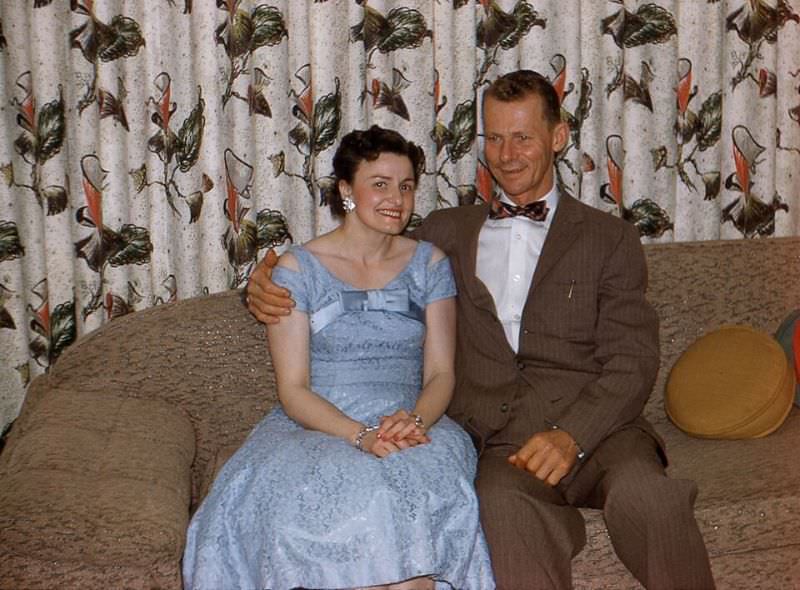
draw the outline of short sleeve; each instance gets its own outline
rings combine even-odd
[[[305,274],[301,271],[296,271],[283,266],[276,266],[273,270],[272,279],[275,284],[289,290],[292,298],[296,304],[295,309],[302,312],[308,312],[309,306],[309,290],[305,280]]]
[[[448,256],[429,264],[428,271],[426,297],[426,305],[438,300],[456,296],[457,290],[450,262]]]

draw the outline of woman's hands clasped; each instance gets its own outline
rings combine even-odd
[[[364,437],[362,445],[364,450],[380,458],[385,457],[392,453],[412,447],[429,443],[430,439],[424,426],[418,425],[416,417],[404,410],[399,410],[391,415],[381,417],[378,430],[369,433]]]

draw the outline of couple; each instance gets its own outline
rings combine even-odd
[[[379,127],[346,135],[333,161],[341,197],[332,204],[345,216],[341,227],[282,257],[272,278],[290,291],[297,305],[292,313],[277,311],[266,265],[259,266],[248,288],[253,314],[269,322],[269,338],[282,406],[266,417],[227,465],[191,523],[184,563],[186,587],[341,588],[369,586],[403,588],[494,588],[513,590],[571,587],[570,562],[586,541],[579,506],[602,507],[615,550],[629,569],[648,588],[714,588],[706,551],[693,515],[694,483],[665,477],[663,448],[649,424],[640,415],[658,370],[657,319],[644,297],[647,270],[635,227],[557,192],[554,182],[554,160],[569,138],[555,91],[543,76],[525,69],[500,77],[483,94],[484,158],[503,192],[493,203],[435,211],[413,234],[419,245],[399,235],[411,213],[420,160],[419,149]],[[480,526],[472,479],[480,502]],[[492,553],[490,567],[482,530]]]

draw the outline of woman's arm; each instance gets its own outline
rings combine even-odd
[[[279,400],[287,415],[306,428],[327,433],[353,442],[362,427],[360,423],[348,417],[332,404],[314,392],[310,388],[309,331],[309,322],[307,313],[296,311],[290,315],[284,317],[280,323],[267,325],[267,332],[270,352],[275,370]]]
[[[267,325],[268,344],[275,372],[279,400],[286,414],[305,428],[322,432],[342,438],[353,444],[364,425],[348,417],[334,405],[310,389],[310,332],[308,315],[300,311],[296,311],[278,323]],[[380,457],[399,450],[399,446],[389,441],[379,441],[373,432],[363,438],[361,448]],[[298,270],[297,260],[290,254],[286,254],[281,259],[279,264],[293,270]]]
[[[456,310],[455,298],[451,297],[434,302],[427,306],[426,311],[427,332],[424,347],[424,359],[423,388],[413,412],[420,416],[428,427],[433,425],[444,413],[451,400],[455,383],[454,362],[455,356]]]
[[[399,441],[409,438],[418,440],[420,435],[437,422],[444,413],[451,399],[455,383],[454,365],[456,326],[456,306],[454,296],[433,302],[426,307],[426,324],[427,328],[424,349],[423,387],[412,413],[420,417],[424,425],[420,432],[412,415],[402,410],[384,419],[378,432],[381,439]]]

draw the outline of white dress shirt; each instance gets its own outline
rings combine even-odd
[[[559,195],[555,185],[544,198],[549,209],[546,220],[540,223],[523,216],[494,220],[487,218],[480,230],[476,264],[476,275],[486,286],[494,300],[496,311],[508,341],[514,351],[518,353],[520,329],[523,309],[527,298],[530,286],[546,236],[558,205]],[[515,204],[502,192],[499,199],[509,204]]]

